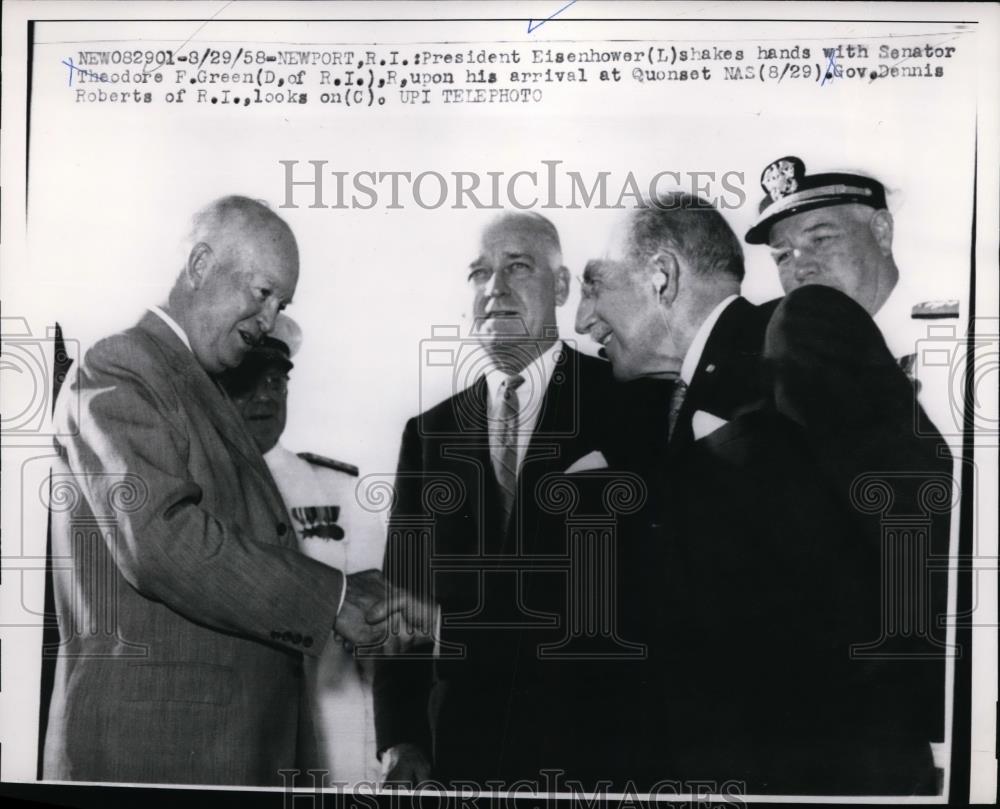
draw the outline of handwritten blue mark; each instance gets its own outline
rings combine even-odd
[[[577,2],[577,0],[570,0],[570,1],[547,18],[537,21],[533,20],[529,20],[527,31],[529,34],[544,24],[560,14]]]
[[[63,60],[62,64],[66,65],[69,69],[69,86],[73,86],[73,81],[74,71],[84,74],[98,81],[107,81],[101,75],[77,66],[73,63],[72,56],[67,60]]]
[[[821,82],[821,86],[824,86],[828,79],[832,82],[834,75],[834,69],[836,66],[836,53],[831,53],[825,73]]]

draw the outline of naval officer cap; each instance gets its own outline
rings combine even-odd
[[[771,227],[781,220],[796,214],[819,208],[850,203],[859,203],[877,210],[887,208],[884,186],[874,178],[852,173],[834,173],[806,174],[804,162],[797,157],[787,156],[771,162],[761,174],[760,184],[766,194],[759,207],[758,219],[745,236],[746,243],[763,244],[768,243]]]
[[[267,365],[278,365],[286,374],[293,366],[291,359],[297,352],[302,343],[302,331],[298,324],[290,317],[283,313],[279,313],[272,331],[261,339],[248,353],[243,361],[243,365],[249,368]]]

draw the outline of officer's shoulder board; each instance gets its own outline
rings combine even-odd
[[[335,470],[353,476],[359,476],[359,468],[353,465],[335,460],[324,456],[308,452],[300,452],[296,455],[302,459],[311,464]]]
[[[930,301],[919,303],[913,306],[911,313],[912,319],[934,319],[959,318],[959,301],[955,299],[942,300]]]

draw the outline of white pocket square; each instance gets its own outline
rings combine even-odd
[[[600,469],[604,469],[608,467],[608,462],[600,451],[593,451],[588,454],[580,458],[568,467],[564,474],[569,474]]]
[[[729,423],[723,419],[704,411],[699,410],[694,413],[692,417],[692,429],[695,441],[707,436]]]

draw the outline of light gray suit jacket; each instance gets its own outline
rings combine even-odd
[[[302,654],[319,655],[333,625],[342,587],[341,573],[299,553],[289,518],[271,476],[236,411],[184,344],[161,319],[150,312],[133,328],[100,341],[71,372],[57,403],[55,423],[62,460],[53,468],[51,503],[55,595],[60,624],[60,645],[44,753],[44,776],[49,779],[204,784],[280,785],[279,769],[294,767],[302,681]]]

